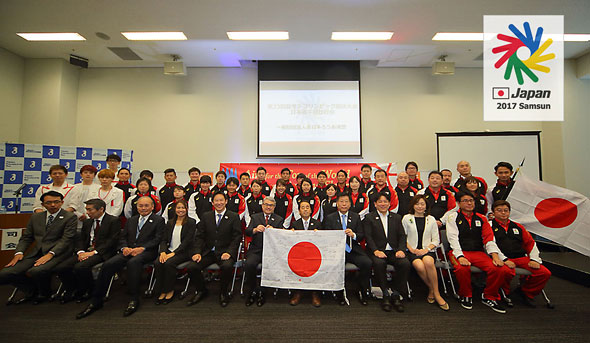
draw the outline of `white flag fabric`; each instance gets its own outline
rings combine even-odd
[[[511,205],[511,220],[520,223],[529,231],[556,242],[590,257],[590,200],[584,196],[576,192],[540,181],[530,179],[521,172],[517,178],[513,188],[507,199]]]
[[[345,243],[345,236],[344,231],[336,230],[326,230],[312,231],[300,230],[296,231],[277,229],[267,229],[264,233],[261,286],[276,288],[335,291],[344,289]]]

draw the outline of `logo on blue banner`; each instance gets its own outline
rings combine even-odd
[[[24,170],[27,171],[41,171],[42,169],[42,159],[40,158],[25,158],[24,163]]]
[[[6,156],[13,157],[24,157],[24,144],[15,144],[7,143],[6,146]]]
[[[4,174],[4,183],[7,184],[22,184],[23,178],[23,171],[5,171]]]
[[[68,172],[72,172],[76,171],[76,161],[74,160],[61,160],[60,159],[59,164],[65,167],[68,171]]]
[[[39,186],[41,185],[27,185],[22,191],[22,197],[31,198],[33,198],[35,195],[37,188],[41,187]]]
[[[60,147],[58,146],[50,146],[44,145],[43,148],[43,158],[53,158],[58,159],[60,155]]]
[[[92,158],[92,148],[78,147],[77,149],[76,158],[78,159],[87,160],[91,160]]]

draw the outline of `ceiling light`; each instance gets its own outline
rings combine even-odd
[[[590,41],[590,34],[564,34],[564,41],[577,42],[581,42]]]
[[[227,35],[230,40],[289,40],[289,33],[286,31],[252,31],[248,32],[245,31],[241,32],[227,32]]]
[[[87,40],[78,33],[17,33],[17,35],[28,41],[82,41]]]
[[[437,32],[431,40],[438,41],[482,41],[484,37],[484,34],[480,32]]]
[[[331,40],[342,40],[357,41],[366,40],[370,41],[381,40],[390,40],[394,33],[392,32],[332,32]]]
[[[187,38],[183,32],[122,32],[120,33],[129,40],[144,41],[154,41],[175,40],[187,40]]]

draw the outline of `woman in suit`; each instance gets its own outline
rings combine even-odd
[[[155,292],[160,295],[156,300],[156,304],[168,304],[172,299],[174,295],[174,286],[178,265],[191,259],[191,251],[196,229],[196,221],[187,215],[188,207],[186,200],[182,199],[176,201],[175,216],[168,221],[160,245],[160,254],[158,260],[155,265],[155,276],[156,280],[155,287]]]
[[[402,218],[402,224],[407,235],[407,240],[408,258],[419,275],[428,287],[429,291],[427,301],[432,304],[437,303],[440,308],[445,311],[449,311],[449,305],[441,296],[438,289],[438,283],[435,265],[435,250],[440,241],[437,223],[435,218],[428,213],[429,209],[424,195],[418,194],[412,198],[409,207],[409,213]]]

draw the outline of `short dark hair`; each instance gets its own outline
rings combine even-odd
[[[471,195],[473,194],[466,192],[461,192],[463,191],[456,193],[455,197],[458,202],[459,202],[463,199],[462,198],[466,196],[471,198],[474,199],[475,199],[474,195]]]
[[[492,211],[493,211],[498,207],[503,206],[507,206],[509,210],[511,210],[511,206],[509,202],[505,200],[496,200],[492,205]]]
[[[301,205],[304,203],[307,203],[311,208],[311,203],[310,205],[309,201],[305,200],[301,200],[303,201],[299,202],[298,207],[299,211],[301,209]]]
[[[231,177],[226,180],[226,185],[230,185],[228,184],[233,183],[237,186],[241,185],[240,184],[238,179],[234,177]]]
[[[227,202],[228,198],[228,195],[222,191],[218,191],[213,194],[212,199],[213,199],[218,195],[222,195]]]
[[[381,198],[381,197],[385,197],[390,203],[391,199],[391,195],[388,193],[379,192],[376,198],[375,197],[375,202]]]
[[[63,166],[58,164],[56,165],[52,165],[49,170],[49,174],[50,174],[54,171],[59,170],[63,171],[66,175],[68,174],[68,170]]]
[[[185,188],[179,185],[176,185],[173,189],[173,190],[177,190],[178,189],[184,191],[182,192],[186,191],[183,189]]]
[[[510,169],[508,170],[513,171],[513,165],[508,162],[499,162],[494,168],[495,171],[497,172],[500,167],[504,167]]]
[[[131,172],[128,168],[122,167],[124,168],[120,168],[117,173],[117,176],[122,170],[126,170],[130,173],[128,174],[131,174]]]
[[[264,167],[260,166],[256,169],[256,172],[261,171],[261,170],[265,172],[266,173],[267,171]]]
[[[251,185],[256,184],[260,186],[261,188],[262,186],[262,181],[261,183],[258,179],[254,179],[251,183]]]
[[[218,175],[223,175],[226,179],[227,177],[227,173],[225,171],[221,170],[220,169],[217,173],[216,171],[215,177],[217,178]]]
[[[352,203],[352,199],[350,194],[348,192],[344,192],[336,195],[338,196],[336,197],[337,201],[341,198],[344,197],[346,197],[349,201],[350,202]]]
[[[171,168],[168,168],[164,170],[164,174],[170,173],[174,173],[175,176],[176,174],[176,173],[175,169]]]
[[[281,185],[286,187],[287,186],[287,182],[284,180],[279,178],[278,180],[277,178],[276,185]],[[259,181],[257,180],[256,180],[254,181]]]
[[[442,175],[442,172],[447,171],[451,173],[452,175],[452,171],[448,169],[444,168],[446,169],[441,169],[440,171]]]
[[[429,178],[433,175],[435,174],[440,176],[442,178],[443,176],[441,172],[437,170],[432,170],[434,171],[429,172],[428,177]]]
[[[323,175],[327,177],[327,173],[324,171],[320,171],[318,172],[316,177],[320,177],[318,176]]]
[[[64,195],[56,191],[51,190],[47,192],[42,194],[40,198],[41,202],[44,202],[45,197],[50,196],[55,197],[59,197],[61,201],[62,200],[64,199]]]
[[[209,183],[211,184],[212,182],[211,177],[208,175],[202,175],[200,178],[200,183]]]
[[[291,174],[291,170],[289,168],[285,167],[286,168],[281,169],[280,173],[282,174],[284,172],[289,172],[289,174]]]
[[[344,173],[345,177],[348,177],[348,175],[346,171],[342,169],[338,171],[336,175],[338,175],[340,173]]]
[[[187,214],[184,218],[182,222],[182,226],[183,225],[187,223],[189,217],[188,214],[188,202],[184,199],[180,199],[173,205],[174,211],[174,213],[172,217],[168,222],[169,227],[170,226],[174,226],[178,217],[176,213],[176,208],[178,204],[182,204],[184,205],[186,210],[187,210]]]
[[[240,179],[244,176],[248,176],[246,177],[250,178],[250,174],[248,172],[244,172],[240,174]]]
[[[140,178],[147,176],[148,176],[153,179],[153,172],[152,172],[149,170],[142,170],[140,173]]]
[[[93,198],[95,199],[90,199],[84,202],[84,204],[92,206],[95,210],[106,209],[106,204],[103,200],[98,198]]]
[[[189,176],[192,172],[199,172],[197,173],[201,174],[201,170],[197,167],[191,167],[188,171]]]
[[[335,184],[331,183],[327,185],[326,190],[326,191],[331,188],[333,188],[336,193],[338,192],[338,188]]]
[[[426,200],[426,196],[423,194],[417,194],[410,200],[408,212],[410,214],[414,214],[415,212],[414,207],[419,200],[422,199],[426,203],[425,216],[428,216],[430,212],[430,205],[428,201]]]
[[[313,193],[313,182],[308,178],[304,176],[301,182],[302,185],[304,181],[305,182],[309,183],[311,187],[311,191],[309,191]]]
[[[404,171],[405,170],[409,169],[407,168],[412,165],[413,166],[418,170],[418,166],[416,162],[412,161],[410,161],[406,163]]]
[[[372,171],[372,167],[368,164],[363,164],[361,167],[361,171],[366,168],[371,169]]]
[[[117,160],[115,161],[121,162],[121,157],[119,155],[115,154],[110,154],[106,157],[106,161],[113,160]]]
[[[382,173],[386,176],[387,176],[387,172],[385,170],[381,169],[377,169],[374,173],[375,177],[378,173]]]
[[[136,183],[136,187],[142,182],[147,182],[150,189],[151,191],[152,185],[151,180],[148,178],[144,177],[140,177],[137,181]]]
[[[299,173],[298,175],[297,173],[296,179],[305,179],[308,177],[303,173]]]

